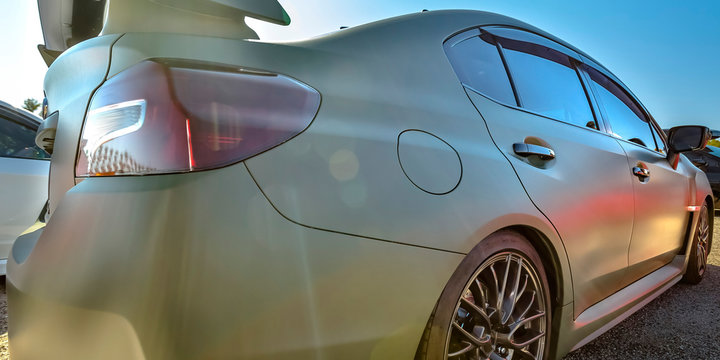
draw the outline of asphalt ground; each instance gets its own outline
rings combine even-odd
[[[720,359],[720,217],[715,217],[715,226],[713,239],[716,241],[709,257],[709,266],[705,277],[699,285],[677,284],[643,308],[592,342],[563,358],[563,360],[612,359]],[[0,360],[10,359],[8,348],[7,325],[7,296],[4,275],[0,281]]]

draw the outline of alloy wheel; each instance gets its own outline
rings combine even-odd
[[[542,358],[545,347],[547,321],[546,316],[545,290],[536,271],[529,260],[521,253],[507,251],[492,256],[481,265],[466,286],[457,304],[447,339],[445,354],[445,359],[530,359],[537,360]]]

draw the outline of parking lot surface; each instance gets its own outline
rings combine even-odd
[[[699,285],[692,286],[680,283],[676,285],[636,313],[584,347],[566,356],[563,360],[614,359],[715,359],[720,358],[720,245],[720,217],[715,217],[714,244],[710,255],[708,271],[705,278]],[[7,298],[3,276],[0,285],[0,360],[9,359],[7,329]]]

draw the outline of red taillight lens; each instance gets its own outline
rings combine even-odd
[[[109,79],[94,95],[84,124],[76,169],[76,176],[143,175],[193,171],[217,168],[241,161],[287,141],[308,127],[320,106],[320,94],[310,87],[286,76],[207,64],[168,60],[149,60],[138,64]]]

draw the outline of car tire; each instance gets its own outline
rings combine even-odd
[[[416,359],[475,359],[498,358],[505,359],[548,358],[550,341],[551,313],[550,291],[545,270],[538,253],[524,236],[511,231],[499,231],[480,242],[463,260],[444,289],[429,320],[416,354]]]
[[[689,254],[687,269],[683,277],[683,281],[690,284],[697,284],[702,280],[707,269],[707,261],[711,249],[713,232],[712,229],[712,224],[709,211],[706,204],[704,204],[698,214],[699,217],[696,226]]]

